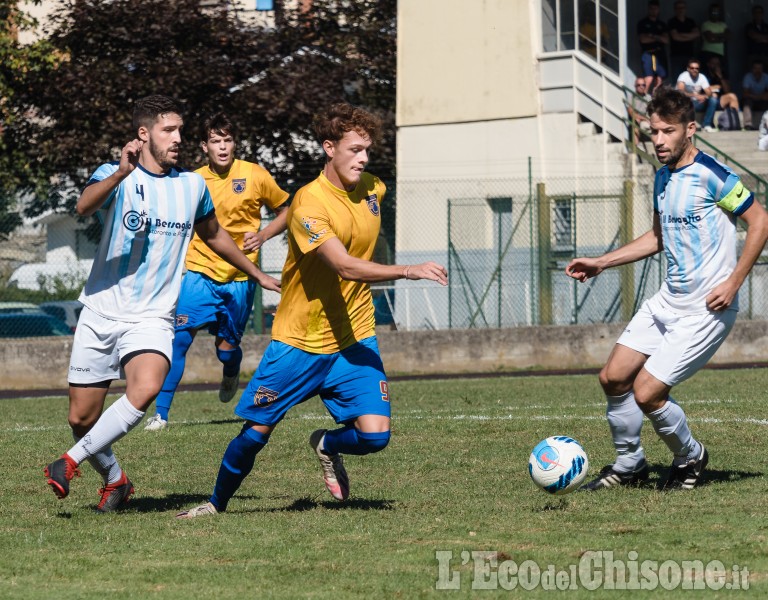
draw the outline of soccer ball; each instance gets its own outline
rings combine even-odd
[[[588,469],[588,458],[582,446],[575,440],[566,436],[553,436],[545,439],[535,446],[529,458],[529,472],[532,479],[537,486],[550,494],[561,495],[569,493],[578,488],[586,477]]]

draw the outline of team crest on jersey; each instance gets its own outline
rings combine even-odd
[[[326,233],[325,228],[320,231],[313,231],[313,228],[317,225],[317,220],[308,218],[309,217],[303,217],[302,222],[308,236],[308,241],[310,245],[317,241],[320,237]]]
[[[189,315],[177,314],[176,316],[175,323],[176,327],[183,326],[187,324],[189,320]]]
[[[278,392],[265,387],[266,386],[260,386],[257,391],[254,397],[254,404],[257,406],[264,406],[270,404],[274,402],[278,399]]]
[[[232,191],[236,194],[240,194],[244,192],[246,188],[246,178],[240,179],[233,179],[232,184]]]
[[[373,194],[366,197],[365,200],[368,207],[371,213],[375,216],[379,216],[379,206],[377,194]]]

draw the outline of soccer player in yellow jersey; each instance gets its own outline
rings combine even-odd
[[[282,273],[282,296],[273,327],[272,340],[234,412],[246,421],[239,435],[231,441],[223,457],[212,496],[207,503],[178,514],[181,519],[221,513],[252,468],[257,453],[265,446],[273,430],[290,408],[318,395],[341,428],[330,430],[319,429],[310,435],[310,444],[321,464],[326,487],[334,498],[341,501],[349,496],[349,482],[341,454],[365,455],[386,448],[390,437],[390,407],[388,386],[375,336],[374,312],[369,283],[399,279],[428,279],[447,286],[446,268],[433,262],[414,265],[384,265],[370,262],[380,227],[380,207],[386,188],[378,178],[364,172],[372,143],[379,138],[380,120],[363,109],[339,103],[316,117],[315,131],[327,158],[320,176],[298,191],[288,211],[289,253]]]
[[[185,367],[186,355],[198,330],[205,327],[215,338],[216,354],[224,369],[218,399],[227,403],[237,391],[242,353],[240,342],[252,309],[256,285],[242,272],[228,264],[198,238],[192,238],[186,257],[186,273],[183,279],[176,315],[172,365],[156,401],[156,415],[147,421],[145,430],[154,431],[166,428],[170,408]],[[235,127],[226,115],[218,113],[205,120],[201,128],[201,145],[209,163],[195,172],[202,175],[211,194],[219,223],[256,265],[258,248],[267,240],[285,230],[288,194],[278,186],[268,171],[256,164],[235,159]],[[260,231],[262,206],[266,206],[278,215],[269,225]]]

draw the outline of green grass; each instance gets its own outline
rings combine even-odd
[[[353,493],[345,505],[330,500],[306,440],[314,428],[333,426],[317,398],[292,411],[275,433],[225,514],[191,521],[174,520],[175,512],[208,499],[225,446],[241,425],[212,392],[179,394],[171,416],[172,428],[159,433],[143,432],[143,424],[115,446],[118,457],[137,488],[127,511],[103,516],[94,512],[100,480],[86,463],[68,498],[59,502],[45,484],[41,468],[71,445],[64,398],[2,401],[0,536],[0,598],[301,598],[542,597],[550,591],[473,590],[473,562],[462,565],[461,552],[494,552],[499,562],[534,560],[542,569],[569,570],[587,550],[613,551],[614,559],[669,560],[721,561],[729,571],[734,564],[750,568],[749,591],[707,591],[707,597],[766,597],[768,593],[768,525],[764,508],[768,462],[768,406],[765,401],[765,371],[704,371],[677,389],[675,395],[688,414],[694,434],[708,445],[711,457],[706,484],[692,492],[662,493],[654,488],[670,462],[669,453],[646,422],[642,438],[652,469],[651,486],[553,498],[535,488],[526,472],[529,452],[540,439],[555,434],[572,435],[588,449],[592,474],[614,458],[596,376],[542,377],[393,382],[393,440],[385,452],[365,457],[346,457]],[[451,572],[458,571],[461,592],[439,591],[437,551],[452,551]],[[579,585],[569,598],[636,597],[643,592],[587,591]],[[693,591],[676,589],[668,597],[690,597]]]

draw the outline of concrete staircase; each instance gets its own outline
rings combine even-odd
[[[732,167],[736,172],[743,174],[742,169],[735,165],[731,165],[723,155],[727,155],[734,160],[764,179],[768,179],[768,153],[757,149],[758,131],[720,131],[712,133],[706,133],[701,131],[696,134],[703,140],[711,144],[723,154],[719,154],[716,150],[702,143],[697,143],[698,148]]]

